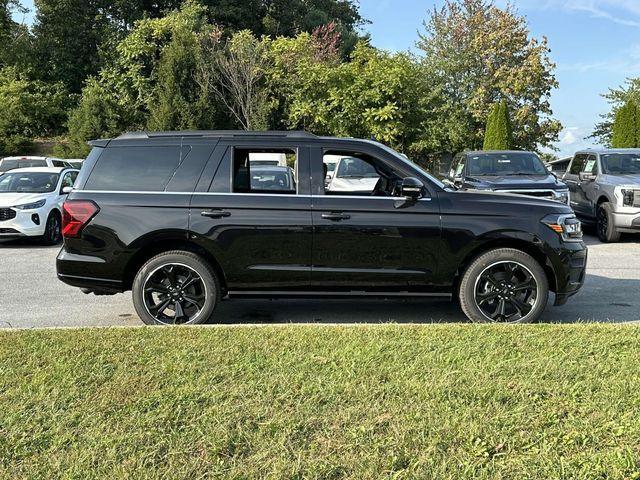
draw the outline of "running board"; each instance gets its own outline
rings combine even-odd
[[[366,297],[370,298],[374,297],[381,298],[395,297],[408,298],[451,298],[453,294],[442,292],[429,293],[421,292],[379,292],[357,291],[347,291],[343,292],[335,291],[231,291],[227,292],[227,297],[250,297],[273,298],[334,298],[357,297]]]

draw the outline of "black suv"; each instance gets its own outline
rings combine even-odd
[[[523,151],[472,151],[459,154],[454,158],[446,182],[456,189],[473,189],[518,194],[553,200],[569,205],[570,201],[568,186],[562,182],[551,172],[547,168],[535,153]]]
[[[513,195],[450,189],[393,150],[375,141],[321,137],[301,132],[208,132],[129,133],[112,140],[96,140],[63,210],[64,246],[57,259],[58,278],[89,293],[106,294],[132,290],[135,309],[147,324],[191,324],[207,322],[221,298],[256,296],[276,297],[309,296],[456,296],[471,321],[528,322],[539,318],[553,290],[557,306],[579,290],[584,280],[587,254],[579,224],[569,207],[556,202]],[[325,189],[326,163],[337,159],[346,165],[339,184]],[[264,161],[271,161],[280,168],[264,169]]]

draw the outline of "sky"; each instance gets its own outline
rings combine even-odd
[[[610,109],[601,95],[610,89],[622,85],[626,78],[640,76],[640,0],[512,0],[517,12],[527,18],[532,36],[539,38],[545,35],[548,39],[552,58],[557,67],[555,73],[560,85],[553,93],[551,101],[554,115],[564,126],[557,146],[559,156],[569,156],[579,149],[595,146],[591,139],[587,139],[601,115]],[[393,51],[412,49],[422,28],[422,23],[432,8],[442,6],[445,0],[359,0],[361,15],[371,22],[363,28],[370,33],[373,44],[377,47]],[[33,17],[33,0],[23,0],[23,5],[32,10],[25,20],[31,24]],[[495,0],[498,5],[504,6],[507,0]]]

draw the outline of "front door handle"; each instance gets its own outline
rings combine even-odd
[[[216,210],[205,210],[201,212],[201,216],[207,217],[209,218],[218,219],[231,216],[230,212],[218,209]]]
[[[321,217],[324,219],[329,220],[335,221],[346,220],[351,218],[350,215],[341,213],[339,212],[331,212],[329,213],[322,213]]]

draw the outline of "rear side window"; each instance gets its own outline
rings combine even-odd
[[[53,167],[66,167],[69,165],[65,162],[56,160],[53,160],[52,163]]]
[[[90,175],[84,188],[88,190],[134,191],[163,191],[179,165],[180,159],[180,146],[155,146],[153,147],[116,147],[108,148],[102,153]]]
[[[242,193],[295,194],[297,190],[296,180],[297,164],[297,155],[294,149],[254,149],[234,148],[233,153],[233,191]]]

